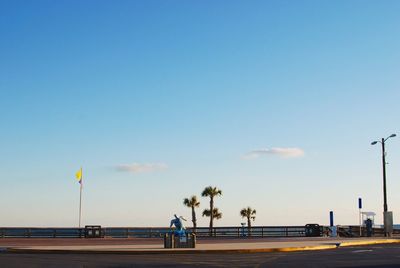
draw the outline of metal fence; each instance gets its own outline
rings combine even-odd
[[[197,237],[250,237],[305,237],[305,226],[256,226],[251,228],[249,232],[248,228],[238,227],[214,227],[210,233],[209,227],[200,227],[195,230]],[[29,228],[25,227],[16,228],[12,227],[0,227],[0,238],[81,238],[85,236],[85,228],[39,228],[33,227]],[[112,238],[159,238],[164,236],[164,234],[170,232],[171,229],[164,227],[159,228],[155,227],[144,228],[142,227],[102,227],[102,236]],[[187,228],[188,231],[194,231],[190,228]]]
[[[338,226],[338,233],[340,236],[347,237],[360,237],[360,226],[350,225],[348,226]],[[372,236],[375,237],[383,237],[384,235],[384,229],[375,227],[373,228],[372,229]],[[367,231],[366,227],[361,227],[361,236],[367,236]],[[393,235],[400,235],[400,229],[393,229]]]
[[[242,237],[306,237],[305,226],[254,226],[249,231],[247,227],[216,227],[211,230],[207,227],[198,227],[195,231],[197,237],[237,238]],[[0,227],[0,238],[81,238],[85,237],[85,228],[51,228],[21,227],[17,228],[13,227]],[[170,232],[171,228],[163,227],[102,227],[102,237],[115,238],[159,238],[164,236],[164,234]],[[338,226],[338,233],[340,236],[355,237],[359,236],[360,232],[359,226]],[[373,236],[384,236],[383,228],[373,228]],[[320,226],[321,236],[328,234],[328,228]],[[393,235],[400,235],[400,229],[395,229]],[[366,237],[366,229],[362,228],[362,235]],[[193,231],[190,227],[187,231]]]
[[[75,238],[84,237],[84,228],[43,228],[31,227],[27,228],[23,227],[7,227],[3,228],[0,228],[0,238]]]
[[[207,237],[211,236],[216,237],[249,237],[247,236],[256,237],[305,237],[305,226],[254,226],[256,227],[251,227],[250,232],[247,227],[219,227],[213,228],[211,233],[209,228],[197,228],[196,233],[197,237]]]

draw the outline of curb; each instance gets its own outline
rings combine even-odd
[[[152,255],[175,254],[218,254],[241,253],[257,253],[280,252],[307,251],[315,250],[319,250],[334,249],[338,247],[335,245],[327,245],[325,246],[319,246],[297,247],[275,248],[244,249],[225,249],[203,250],[198,250],[194,249],[184,250],[177,249],[173,250],[131,250],[133,251],[125,250],[117,250],[113,251],[109,250],[47,250],[37,249],[9,248],[4,252],[8,253],[25,254],[91,254],[105,254],[128,255]]]
[[[368,245],[381,244],[387,244],[396,243],[400,243],[400,239],[379,239],[377,240],[366,241],[348,242],[344,242],[340,244],[341,247],[358,246]]]
[[[127,255],[149,255],[172,254],[218,254],[241,253],[252,253],[285,252],[311,251],[335,249],[341,247],[362,246],[380,244],[387,244],[400,243],[400,239],[381,239],[377,240],[348,242],[314,246],[294,247],[272,248],[242,249],[185,249],[139,250],[79,250],[73,249],[69,250],[63,249],[53,249],[55,250],[47,249],[21,248],[2,248],[2,253],[29,254],[104,254]]]

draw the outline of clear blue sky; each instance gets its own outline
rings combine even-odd
[[[0,203],[0,226],[76,226],[78,222],[79,186],[73,175],[82,166],[84,171],[83,224],[100,224],[106,226],[166,226],[174,213],[190,218],[190,210],[182,205],[182,199],[196,193],[199,197],[204,186],[213,185],[222,189],[223,197],[216,199],[216,205],[224,215],[215,226],[240,224],[239,210],[247,205],[257,209],[256,225],[290,225],[310,223],[329,224],[329,210],[334,210],[336,224],[358,224],[357,197],[363,197],[365,211],[376,211],[378,224],[382,219],[382,189],[380,147],[370,145],[371,141],[395,133],[399,134],[400,66],[400,1],[71,1],[4,1],[0,3]],[[400,222],[400,141],[398,137],[388,141],[388,203],[396,222]],[[201,207],[198,211],[199,225],[206,226],[209,219],[199,216],[209,201],[201,197]],[[293,156],[293,149],[302,152]]]

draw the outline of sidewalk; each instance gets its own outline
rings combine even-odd
[[[396,243],[400,243],[400,239],[390,238],[333,238],[320,237],[316,238],[271,238],[249,239],[203,239],[199,240],[195,249],[163,249],[163,240],[157,239],[50,239],[0,239],[0,251],[14,253],[58,253],[93,254],[158,254],[195,253],[246,253],[269,252],[279,252],[334,249],[340,247],[379,244]]]

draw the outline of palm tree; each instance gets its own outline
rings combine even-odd
[[[213,208],[213,213],[211,214],[211,211],[208,209],[204,209],[203,213],[202,214],[203,218],[205,216],[212,218],[211,217],[212,214],[213,219],[220,219],[222,217],[222,213],[220,212],[219,212],[218,208]],[[212,236],[213,232],[212,233],[212,228],[210,228],[209,235]]]
[[[218,219],[222,218],[222,214],[223,213],[219,212],[218,208],[213,208],[213,217],[214,219]],[[208,209],[204,209],[203,213],[201,214],[204,216],[210,217],[211,215],[210,210]]]
[[[242,218],[247,218],[247,221],[248,231],[249,237],[251,234],[251,220],[255,221],[256,210],[251,208],[252,207],[246,207],[248,208],[243,208],[240,212],[240,216],[241,214]]]
[[[203,216],[208,214],[210,218],[210,222],[209,226],[210,230],[210,236],[212,233],[213,225],[214,215],[215,217],[214,210],[214,197],[223,195],[222,194],[222,191],[216,187],[208,186],[203,191],[201,195],[204,197],[210,197],[210,209],[208,210],[204,210],[203,215]],[[219,213],[220,214],[219,218],[222,217],[222,215],[223,214]],[[217,208],[215,212],[219,212]],[[213,213],[210,212],[212,211]],[[216,217],[217,218],[218,220],[218,217]]]
[[[188,207],[191,208],[192,212],[192,213],[193,231],[196,232],[197,223],[196,218],[195,208],[198,207],[199,207],[200,203],[197,199],[197,196],[194,195],[189,198],[185,198],[183,201],[183,204]]]

